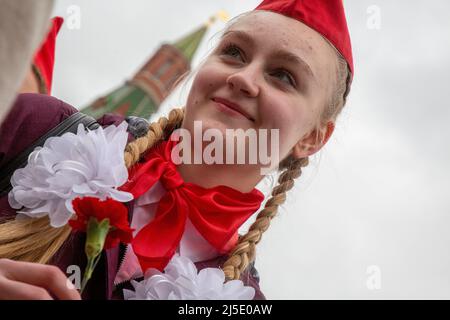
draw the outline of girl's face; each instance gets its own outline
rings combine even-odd
[[[193,132],[194,121],[202,121],[203,130],[213,128],[221,130],[225,137],[225,129],[269,129],[279,129],[279,158],[282,159],[293,151],[296,157],[306,156],[318,150],[314,149],[307,151],[307,146],[312,140],[319,117],[330,96],[337,69],[337,56],[333,49],[317,32],[296,20],[272,12],[258,11],[241,18],[226,32],[217,47],[208,57],[197,73],[188,97],[183,127]],[[223,104],[239,109],[237,113],[223,106]]]

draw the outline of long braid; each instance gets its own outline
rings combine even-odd
[[[180,126],[184,116],[184,109],[172,109],[169,114],[169,118],[163,117],[159,118],[158,121],[154,122],[150,124],[149,129],[146,135],[137,139],[126,146],[124,156],[125,164],[127,168],[131,168],[134,164],[138,162],[142,155],[160,141],[166,139],[174,129]]]
[[[272,189],[271,198],[268,199],[263,210],[260,211],[255,221],[250,227],[247,233],[240,238],[236,246],[231,252],[223,267],[224,274],[227,280],[240,279],[241,274],[255,258],[256,246],[261,239],[262,235],[268,228],[273,217],[277,214],[278,206],[284,203],[286,199],[286,192],[290,190],[294,184],[294,179],[298,178],[302,173],[302,168],[308,165],[310,159],[306,158],[295,159],[288,157],[287,162],[288,163],[279,163],[281,168],[287,164],[287,168],[282,172],[278,179],[278,185]]]

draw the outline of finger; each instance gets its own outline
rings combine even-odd
[[[2,277],[0,280],[0,300],[54,300],[50,295],[44,288],[35,286],[21,282],[12,280]]]
[[[67,286],[68,280],[64,273],[59,268],[55,266],[26,262],[15,261],[6,259],[2,259],[1,263],[4,267],[3,272],[6,277],[12,280],[23,282],[36,286],[45,288],[49,292],[59,299],[66,300],[80,300],[81,297],[77,290],[72,286]]]

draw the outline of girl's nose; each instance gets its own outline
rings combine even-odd
[[[233,91],[239,92],[247,96],[252,97],[256,97],[259,93],[259,88],[255,80],[256,79],[255,70],[251,70],[250,68],[247,68],[234,73],[227,77],[227,83]]]

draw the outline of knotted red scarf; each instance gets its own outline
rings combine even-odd
[[[152,267],[163,271],[177,249],[184,232],[186,220],[189,217],[193,225],[206,240],[220,252],[224,253],[224,247],[237,230],[259,207],[264,198],[263,194],[255,188],[251,192],[243,193],[228,186],[218,186],[207,189],[194,184],[184,182],[171,158],[171,150],[178,142],[170,140],[162,142],[151,150],[145,157],[144,161],[133,166],[130,172],[130,180],[119,189],[132,193],[136,199],[150,189],[159,180],[167,191],[158,204],[155,218],[138,232],[132,242],[134,252],[138,258],[143,272]]]

